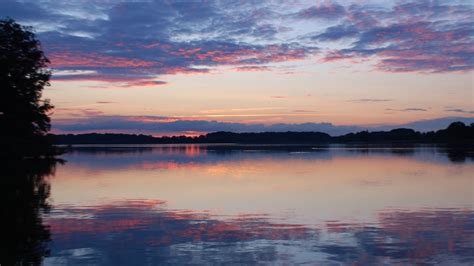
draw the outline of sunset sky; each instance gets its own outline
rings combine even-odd
[[[454,120],[474,122],[474,3],[469,1],[235,1],[16,1],[2,0],[0,4],[0,18],[11,17],[21,24],[33,26],[53,69],[51,85],[43,93],[55,106],[52,123],[54,132],[63,133],[93,132],[126,132],[158,135],[185,134],[190,135],[213,131],[320,130],[333,134],[340,134],[369,127],[381,128],[408,124],[421,131],[441,127]]]

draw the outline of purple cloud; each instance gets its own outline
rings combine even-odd
[[[54,69],[61,70],[71,70],[94,71],[94,74],[52,76],[57,80],[92,80],[114,82],[124,82],[125,78],[136,84],[151,84],[159,75],[185,73],[208,73],[210,66],[229,65],[253,67],[270,62],[280,62],[305,58],[312,50],[294,43],[285,43],[269,42],[278,32],[280,27],[263,21],[272,11],[268,10],[265,3],[250,3],[239,5],[229,2],[170,2],[158,1],[150,2],[93,3],[89,5],[55,2],[24,3],[20,2],[0,2],[0,16],[9,16],[23,23],[36,26],[40,38]],[[260,40],[264,40],[266,44],[256,44]]]
[[[338,26],[333,26],[326,29],[324,32],[311,37],[312,40],[325,41],[333,41],[342,39],[351,38],[355,37],[359,35],[359,30],[356,26],[352,25],[336,25]]]
[[[410,108],[397,109],[387,108],[384,110],[389,111],[393,111],[410,112],[423,112],[428,111],[427,109],[418,107],[412,107]]]
[[[391,99],[387,99],[371,98],[364,98],[360,99],[349,100],[350,102],[365,103],[370,103],[385,102],[394,101]]]
[[[40,1],[36,2],[0,1],[0,17],[9,16],[23,24],[34,26],[54,70],[83,71],[83,74],[65,74],[52,76],[57,80],[91,80],[132,84],[149,84],[160,81],[162,75],[206,73],[219,66],[231,66],[235,71],[272,69],[274,63],[304,59],[326,50],[323,62],[350,59],[374,59],[376,70],[390,72],[415,72],[434,73],[474,70],[474,52],[473,5],[468,2],[422,1],[399,2],[391,5],[361,4],[343,5],[329,0],[315,5],[309,3],[295,4],[282,2],[252,1],[237,2],[229,1],[182,2],[178,1],[73,3],[68,1]],[[290,26],[295,20],[316,28],[318,32],[300,34],[300,29],[294,29]],[[332,44],[341,41],[351,42],[344,46]]]
[[[415,107],[413,108],[406,108],[402,109],[402,111],[411,112],[417,112],[419,111],[423,112],[428,110],[424,108],[419,108]]]
[[[448,112],[462,113],[469,114],[474,114],[474,110],[467,110],[460,108],[446,108],[445,111]]]
[[[263,124],[253,124],[226,122],[222,122],[211,120],[191,120],[183,118],[179,118],[156,116],[93,116],[80,119],[58,119],[53,121],[53,130],[63,132],[95,132],[93,131],[110,132],[136,132],[136,129],[152,134],[156,134],[170,132],[177,134],[183,134],[187,132],[213,132],[217,131],[250,132],[273,131],[281,132],[292,131],[317,131],[330,132],[334,134],[343,134],[360,129],[359,127],[347,126],[336,126],[329,123],[312,123],[290,124],[281,123],[269,125]]]
[[[474,122],[474,118],[462,117],[448,117],[429,120],[423,120],[401,125],[387,125],[375,127],[370,127],[358,125],[335,125],[327,122],[315,123],[304,123],[294,124],[288,123],[266,124],[257,123],[253,124],[230,122],[222,122],[211,120],[191,120],[184,118],[180,118],[160,116],[108,116],[101,115],[97,116],[83,117],[77,119],[53,119],[53,130],[57,132],[72,132],[76,133],[85,132],[121,132],[138,133],[136,129],[149,134],[171,133],[178,134],[184,134],[187,132],[210,132],[221,131],[244,132],[255,132],[272,131],[276,132],[297,131],[316,131],[325,132],[332,135],[340,135],[369,129],[373,131],[382,130],[389,130],[394,128],[407,127],[422,131],[436,130],[447,127],[451,122],[460,121],[469,124]]]
[[[470,71],[474,69],[474,29],[471,24],[474,19],[473,5],[467,4],[457,4],[441,3],[437,1],[419,1],[396,4],[391,9],[375,8],[358,5],[351,6],[347,12],[347,17],[342,24],[328,28],[323,32],[311,38],[315,40],[324,41],[351,38],[356,39],[350,46],[336,51],[337,57],[334,57],[335,51],[329,52],[323,62],[351,58],[367,58],[371,57],[378,61],[376,68],[381,71],[390,72],[418,72],[433,73],[463,71]]]
[[[292,15],[296,18],[301,19],[324,19],[328,20],[335,19],[342,17],[345,13],[345,8],[337,3],[330,1],[326,1],[314,6],[309,7],[299,11]]]

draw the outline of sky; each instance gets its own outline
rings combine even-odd
[[[50,87],[45,88],[43,96],[50,99],[55,107],[52,117],[53,133],[109,132],[140,133],[156,135],[195,135],[218,130],[240,131],[324,131],[335,135],[363,129],[387,129],[400,126],[409,126],[423,131],[441,128],[456,120],[472,123],[474,118],[474,3],[470,1],[295,1],[204,1],[19,1],[1,0],[0,5],[0,18],[10,17],[23,25],[32,26],[51,64],[53,74]]]

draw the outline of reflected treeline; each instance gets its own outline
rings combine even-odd
[[[1,166],[2,172],[0,180],[1,214],[3,231],[0,242],[0,265],[40,265],[43,257],[48,254],[48,243],[50,239],[50,232],[48,227],[43,224],[42,219],[42,212],[49,211],[50,207],[48,200],[50,192],[50,184],[47,177],[54,173],[55,167],[57,160],[44,159],[40,160],[5,160],[1,162]]]
[[[105,146],[99,147],[101,146],[68,146],[63,148],[63,150],[68,153],[86,153],[98,155],[105,155],[118,154],[116,155],[125,154],[136,154],[149,153],[153,151],[154,147],[138,146],[126,146],[122,147],[118,146],[113,146],[109,147]]]
[[[201,165],[240,161],[257,160],[266,159],[279,160],[296,159],[329,160],[333,154],[327,151],[324,147],[316,148],[312,146],[300,147],[302,146],[285,146],[223,145],[200,145],[193,144],[189,145],[163,145],[143,147],[141,146],[90,146],[68,147],[67,152],[63,157],[67,160],[69,165],[78,166],[76,165],[84,166],[90,169],[98,169],[102,170],[107,169],[113,170],[135,168],[143,168],[144,165],[173,165],[178,166]],[[291,154],[291,158],[287,157]]]
[[[239,151],[267,151],[282,152],[305,151],[322,151],[328,149],[331,145],[308,145],[300,144],[290,145],[268,144],[257,145],[223,144],[175,144],[139,145],[135,145],[76,145],[62,146],[66,152],[73,153],[75,152],[101,154],[99,153],[110,154],[133,153],[145,153],[155,151],[171,154],[202,155],[210,151],[215,153],[226,154]]]
[[[420,153],[427,152],[435,153],[441,155],[453,163],[462,163],[470,161],[474,161],[474,146],[472,145],[428,145],[387,145],[383,146],[377,145],[343,145],[344,148],[354,153],[370,155],[387,154],[398,156],[414,157],[416,158]]]
[[[208,163],[250,159],[256,159],[271,158],[275,159],[282,158],[288,159],[289,154],[293,159],[312,160],[329,160],[335,157],[374,156],[385,156],[408,157],[412,159],[424,161],[435,161],[441,163],[449,162],[454,163],[465,163],[474,160],[474,145],[422,145],[418,144],[396,145],[360,145],[337,144],[329,145],[239,145],[231,144],[227,145],[215,144],[188,144],[186,145],[155,145],[133,146],[121,145],[99,146],[69,146],[65,149],[73,162],[80,162],[82,155],[92,156],[98,160],[92,163],[90,158],[84,158],[84,163],[92,164],[103,162],[106,166],[108,161],[116,167],[124,168],[134,164],[140,164],[144,161],[150,162],[157,161],[170,161],[178,164],[195,163]]]
[[[208,264],[305,263],[374,265],[383,264],[436,264],[457,265],[461,263],[469,264],[474,262],[474,214],[472,210],[460,209],[383,210],[379,215],[376,223],[370,224],[353,223],[349,221],[332,221],[320,226],[311,226],[273,221],[272,217],[264,214],[241,215],[228,217],[214,217],[207,213],[197,213],[187,210],[167,210],[164,201],[144,200],[142,201],[129,201],[84,208],[57,208],[48,219],[54,238],[53,252],[47,262],[51,263],[60,262],[68,264],[76,264],[85,263],[109,265],[126,264]]]
[[[448,157],[451,162],[456,163],[464,163],[468,161],[474,161],[474,148],[472,147],[447,146],[443,146],[438,148],[438,152],[444,154]]]

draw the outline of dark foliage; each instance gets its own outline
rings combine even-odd
[[[16,157],[27,156],[41,156],[52,152],[51,146],[46,141],[44,137],[50,128],[50,119],[47,114],[53,107],[48,100],[41,100],[42,91],[45,86],[49,86],[49,80],[51,73],[47,66],[49,61],[42,52],[39,42],[29,27],[23,27],[10,19],[6,20],[0,20],[0,145],[1,149],[0,156]]]
[[[423,133],[408,129],[401,128],[388,131],[371,132],[365,131],[333,137],[325,133],[317,132],[278,132],[244,133],[220,132],[211,133],[197,137],[176,136],[172,137],[155,137],[144,135],[122,134],[96,134],[98,133],[86,134],[50,135],[49,137],[58,144],[139,144],[194,143],[229,143],[252,144],[299,144],[322,143],[427,143],[474,143],[474,124],[467,126],[461,122],[456,122],[451,124],[448,128],[433,132],[429,132]]]
[[[49,135],[50,140],[55,142],[59,144],[133,144],[152,143],[156,143],[157,139],[151,136],[144,135],[124,134],[116,134],[108,133],[104,134],[94,133],[89,134],[80,134],[76,135],[72,134],[62,135]]]
[[[432,131],[424,133],[418,132],[411,129],[396,129],[386,132],[381,131],[377,132],[371,132],[365,131],[356,133],[352,133],[334,138],[335,142],[341,142],[345,143],[350,142],[409,142],[432,143],[470,143],[474,142],[474,123],[468,126],[461,122],[454,122],[445,129],[439,130],[435,132]]]
[[[236,143],[259,144],[271,144],[282,143],[289,144],[320,143],[327,143],[332,139],[327,133],[313,132],[275,132],[253,133],[216,132],[197,137],[176,136],[170,137],[162,137],[158,138],[144,135],[122,134],[100,134],[96,133],[75,135],[71,134],[65,135],[49,135],[59,144],[137,144],[148,143],[152,144],[169,143]]]
[[[251,133],[243,133],[221,132],[214,133],[209,133],[203,138],[206,143],[248,143],[253,144],[257,143],[266,144],[282,143],[289,144],[318,143],[325,143],[330,142],[331,138],[329,134],[318,132],[273,132]]]
[[[387,132],[383,131],[373,132],[364,131],[356,133],[351,133],[341,136],[335,138],[336,141],[341,142],[369,142],[402,141],[422,141],[422,136],[420,132],[417,132],[411,129],[399,128],[401,129],[395,129]]]

